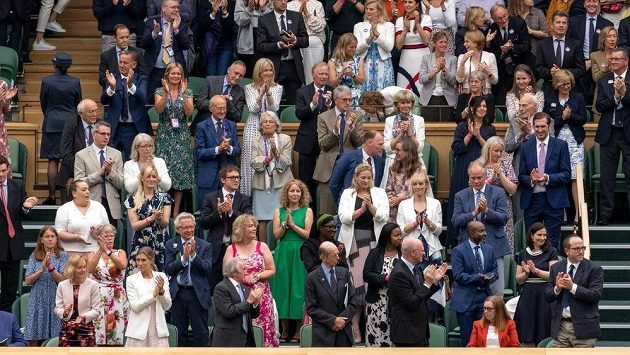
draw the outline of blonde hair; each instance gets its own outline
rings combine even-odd
[[[502,138],[498,136],[493,136],[486,140],[486,141],[482,148],[480,157],[477,160],[481,166],[485,166],[490,159],[489,157],[492,149],[496,146],[499,145],[503,146],[505,150],[505,144]]]
[[[171,62],[171,63],[167,65],[164,74],[164,79],[168,79],[167,78],[169,74],[174,68],[178,68],[180,71],[182,78],[184,78],[185,74],[185,72],[182,65],[179,63],[175,62]]]
[[[345,48],[351,41],[358,45],[358,41],[355,36],[351,33],[345,33],[339,37],[338,41],[333,51],[330,59],[336,61],[344,62],[350,60],[351,58],[346,57]]]
[[[477,29],[475,25],[473,24],[474,20],[478,17],[484,16],[485,17],[486,12],[484,8],[477,6],[472,6],[466,10],[464,23],[464,27],[468,30],[475,30]]]
[[[246,225],[249,221],[253,221],[255,226],[258,227],[258,222],[255,216],[248,214],[242,214],[236,218],[233,223],[232,228],[232,242],[237,243],[243,241],[244,237],[244,232]]]
[[[255,64],[253,70],[253,79],[254,87],[258,88],[263,85],[263,81],[261,77],[260,77],[266,66],[271,66],[271,68],[274,72],[274,76],[275,78],[275,67],[273,63],[270,59],[266,58],[260,58]],[[272,86],[276,85],[274,78],[272,77],[271,81],[268,85]]]
[[[155,171],[157,177],[160,178],[156,167],[152,163],[144,164],[144,167],[140,170],[140,174],[138,175],[139,181],[138,187],[133,197],[134,199],[134,208],[139,209],[145,200],[146,198],[144,191],[144,183],[143,178],[147,176],[153,171]],[[154,192],[157,191],[157,188],[154,188]]]
[[[297,185],[301,192],[301,196],[298,205],[301,207],[307,207],[311,200],[310,194],[307,187],[301,180],[297,179],[293,179],[286,184],[283,188],[280,194],[279,198],[280,206],[284,208],[288,208],[289,201],[288,200],[288,192],[292,185]]]
[[[374,178],[372,168],[369,164],[365,163],[362,163],[356,166],[352,181],[351,188],[355,190],[356,191],[358,186],[357,182],[358,176],[361,173],[365,171],[369,171],[372,176],[372,184],[368,187],[370,188],[374,187]]]
[[[140,133],[135,136],[135,137],[132,143],[131,151],[130,156],[131,160],[136,161],[138,161],[139,157],[138,149],[140,145],[145,144],[149,144],[153,146],[152,151],[152,156],[154,153],[155,149],[155,145],[152,137],[149,135],[145,133]]]
[[[86,264],[87,266],[87,259],[84,255],[80,254],[76,254],[71,256],[70,256],[65,266],[63,274],[65,278],[71,281],[72,281],[74,277],[75,272],[81,260],[83,260]]]
[[[364,10],[368,5],[372,4],[376,4],[376,6],[378,13],[379,13],[377,22],[380,23],[384,23],[389,21],[389,17],[388,17],[386,12],[382,1],[380,0],[366,0],[364,4]],[[364,14],[364,21],[368,21],[367,17],[368,16]]]
[[[608,35],[610,31],[614,31],[618,34],[616,35],[619,36],[619,33],[615,27],[611,26],[605,26],[600,32],[598,41],[598,45],[597,49],[600,51],[604,51],[605,49],[605,43]],[[615,46],[616,48],[619,42],[619,37],[617,37],[617,45]]]
[[[393,106],[397,108],[398,103],[404,103],[408,102],[415,103],[415,99],[414,95],[410,90],[404,89],[403,90],[399,90],[394,96],[393,101]]]
[[[481,31],[477,30],[468,30],[466,33],[464,39],[474,43],[479,51],[483,51],[486,41],[485,42],[485,37]]]
[[[569,71],[565,69],[561,69],[556,72],[556,75],[553,76],[552,83],[553,88],[557,90],[559,87],[565,84],[570,83],[572,89],[574,88],[575,84],[575,80],[573,74]]]

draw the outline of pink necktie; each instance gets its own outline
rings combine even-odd
[[[7,203],[3,185],[0,185],[0,192],[4,209],[7,221],[8,229],[8,233],[11,239],[15,236],[15,231],[14,226],[7,207]],[[8,189],[8,184],[7,187]]]
[[[538,159],[538,172],[541,177],[545,172],[545,164],[546,154],[545,143],[540,143],[540,149]]]

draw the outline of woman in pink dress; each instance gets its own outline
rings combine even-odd
[[[232,241],[234,242],[228,248],[223,261],[224,266],[234,258],[240,258],[245,263],[245,275],[243,284],[252,289],[256,287],[261,287],[263,291],[258,318],[253,319],[253,324],[259,326],[263,329],[263,341],[265,347],[279,347],[279,339],[276,331],[275,308],[268,281],[275,275],[275,266],[273,256],[267,244],[256,240],[256,234],[258,222],[254,216],[247,214],[243,214],[236,218],[233,224]]]
[[[9,160],[9,147],[7,135],[6,124],[5,120],[8,116],[10,111],[10,107],[11,99],[16,95],[17,91],[17,87],[9,88],[8,83],[3,80],[0,80],[0,155],[5,157]]]

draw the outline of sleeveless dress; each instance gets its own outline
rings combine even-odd
[[[117,268],[110,258],[106,264],[104,259],[100,258],[96,267],[95,271],[91,274],[91,278],[99,283],[99,289],[101,296],[102,309],[100,314],[93,322],[96,333],[96,344],[101,345],[115,345],[120,346],[124,345],[124,334],[128,321],[129,304],[123,282],[125,278],[125,271]],[[117,250],[112,253],[116,255],[121,251]]]
[[[364,59],[365,71],[365,81],[363,87],[363,92],[368,91],[379,91],[387,87],[393,86],[395,85],[394,76],[394,71],[391,57],[384,60],[382,60],[378,50],[377,42],[373,41],[367,51],[367,53]]]
[[[279,240],[274,253],[274,260],[276,267],[276,273],[270,281],[272,291],[277,307],[280,319],[295,319],[299,320],[303,319],[304,313],[304,297],[306,270],[303,262],[301,261],[300,252],[304,239],[297,234],[293,229],[287,229],[283,237]],[[290,212],[295,224],[304,229],[306,214],[309,207],[303,207]],[[286,220],[287,208],[279,208],[281,222]]]
[[[274,312],[273,299],[271,294],[271,290],[267,281],[259,281],[254,284],[242,283],[251,289],[257,286],[261,286],[263,290],[263,295],[260,302],[259,317],[252,320],[254,325],[260,326],[263,330],[263,339],[264,347],[279,347],[279,339],[276,333],[276,328]],[[256,250],[252,254],[246,257],[240,256],[235,243],[231,245],[232,249],[233,257],[237,257],[244,261],[245,267],[245,276],[257,274],[265,270],[265,264],[263,255],[260,249],[262,243],[257,241]]]
[[[356,84],[352,78],[353,77],[343,76],[339,84],[350,88],[352,95],[352,101],[351,103],[352,107],[358,107],[359,103],[359,99],[363,91],[363,84]],[[358,75],[359,71],[360,56],[355,55],[348,61],[348,65],[350,68],[353,74]],[[335,59],[331,59],[335,65],[336,73],[337,77],[341,76],[343,69],[343,62]]]

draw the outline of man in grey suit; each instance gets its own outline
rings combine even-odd
[[[489,286],[493,295],[503,295],[504,285],[503,256],[511,253],[504,228],[508,220],[506,195],[504,189],[485,183],[485,169],[479,162],[472,162],[468,169],[470,187],[460,191],[455,195],[454,208],[452,219],[453,226],[459,230],[458,237],[459,243],[465,242],[468,238],[467,227],[470,221],[476,220],[484,224],[487,234],[486,243],[492,246],[498,267],[498,279]]]
[[[212,339],[211,343],[213,347],[256,347],[253,335],[252,319],[258,317],[259,313],[259,305],[263,289],[259,286],[250,291],[241,285],[245,277],[244,268],[244,262],[236,258],[229,261],[224,268],[224,279],[216,285],[213,301],[216,313],[215,324],[212,335]]]
[[[98,201],[102,203],[106,210],[111,224],[116,225],[116,220],[123,218],[120,197],[120,190],[123,186],[124,182],[123,177],[123,161],[121,152],[108,146],[111,133],[111,128],[110,124],[104,121],[99,121],[93,125],[92,136],[93,134],[93,144],[81,150],[75,156],[74,175],[74,180],[83,180],[87,182],[90,188],[90,199]]]
[[[551,266],[545,297],[552,305],[551,335],[554,347],[594,347],[597,338],[601,333],[599,318],[599,302],[603,289],[604,275],[602,267],[584,258],[585,247],[582,238],[576,234],[571,234],[564,239],[563,246],[567,258]]]
[[[339,259],[339,249],[332,243],[327,241],[322,243],[319,248],[319,255],[322,262],[321,266],[308,274],[306,279],[305,302],[307,311],[312,320],[312,347],[353,347],[353,337],[351,323],[351,319],[355,311],[355,291],[351,281],[348,269],[336,265]]]

